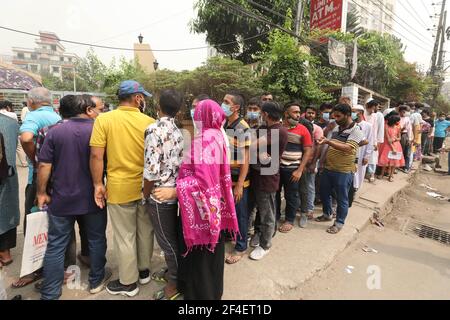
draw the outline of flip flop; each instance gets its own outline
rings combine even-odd
[[[164,293],[164,289],[162,289],[158,291],[153,295],[154,300],[168,300],[173,301],[180,297],[181,295],[181,293],[179,292],[175,293],[175,294],[168,298],[166,298]]]
[[[226,258],[225,262],[228,264],[234,264],[240,261],[245,254],[245,252],[242,252],[242,253],[234,251],[231,255]],[[237,261],[236,259],[237,257]]]
[[[295,227],[291,224],[286,222],[282,224],[278,229],[279,232],[284,233],[288,233]]]
[[[167,283],[167,280],[165,279],[165,275],[168,271],[168,269],[164,268],[159,271],[152,274],[151,279],[157,282],[163,283]]]
[[[340,232],[341,230],[342,229],[337,227],[337,226],[334,225],[332,226],[331,227],[327,229],[327,233],[334,234],[336,234]]]

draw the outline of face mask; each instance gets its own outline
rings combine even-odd
[[[248,120],[254,121],[259,120],[260,116],[260,112],[249,112],[251,111],[247,112],[247,116]]]
[[[297,126],[299,122],[298,120],[291,117],[288,118],[288,123],[292,126]]]
[[[330,113],[323,113],[322,118],[324,119],[322,120],[329,121],[330,119]]]
[[[354,112],[352,112],[352,118],[354,121],[358,120],[358,114]]]
[[[192,120],[193,118],[194,120],[195,109],[191,109],[190,112]]]
[[[233,113],[230,106],[224,103],[222,103],[221,107],[227,117],[230,117]]]

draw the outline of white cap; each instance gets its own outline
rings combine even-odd
[[[359,105],[354,106],[352,109],[360,111],[365,111],[364,107],[362,105],[358,104]]]

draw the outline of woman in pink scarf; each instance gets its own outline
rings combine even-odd
[[[185,158],[180,168],[177,183],[177,192],[180,208],[183,238],[185,246],[181,252],[186,254],[179,265],[179,290],[183,292],[186,300],[220,300],[223,293],[223,280],[225,247],[222,232],[226,231],[230,232],[235,236],[238,231],[238,227],[232,191],[232,185],[226,140],[222,127],[226,118],[225,114],[218,104],[212,100],[204,100],[198,104],[193,117],[196,125],[197,135],[192,143],[190,152]]]

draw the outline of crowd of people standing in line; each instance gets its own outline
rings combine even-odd
[[[382,111],[380,102],[371,99],[364,105],[353,105],[349,98],[341,97],[336,105],[325,103],[318,108],[291,102],[282,107],[269,92],[247,102],[239,92],[227,92],[220,104],[206,95],[199,95],[192,103],[191,115],[195,130],[194,138],[190,141],[174,120],[184,104],[183,95],[173,90],[162,90],[157,104],[158,120],[145,116],[146,98],[152,96],[139,83],[129,80],[121,83],[117,93],[120,106],[115,110],[103,113],[104,103],[99,97],[67,95],[61,99],[58,114],[51,105],[51,93],[43,87],[29,90],[27,105],[30,111],[23,119],[20,127],[9,103],[0,101],[0,211],[0,263],[5,267],[13,262],[9,249],[16,247],[16,235],[19,222],[19,187],[15,168],[18,139],[30,163],[29,177],[26,189],[25,215],[45,209],[49,218],[48,245],[42,269],[17,280],[12,286],[18,288],[44,278],[35,285],[43,299],[58,299],[68,275],[64,269],[77,263],[75,221],[80,229],[81,251],[77,258],[89,268],[89,292],[94,294],[106,289],[110,294],[134,297],[139,291],[139,286],[154,280],[166,285],[152,297],[159,300],[190,299],[222,299],[224,264],[237,264],[252,246],[249,258],[258,262],[269,254],[275,234],[292,232],[299,213],[299,228],[305,228],[314,216],[315,204],[322,203],[323,214],[315,218],[317,222],[333,222],[326,232],[337,235],[344,226],[355,195],[367,178],[370,183],[387,175],[391,182],[397,169],[409,172],[414,159],[441,150],[450,122],[442,115],[434,122],[428,110],[406,105]],[[106,265],[106,228],[109,221],[113,231],[113,248],[118,268],[118,279],[111,281],[112,271]],[[167,267],[150,273],[155,238],[163,253]],[[225,241],[235,242],[233,251],[227,255],[225,251]]]

